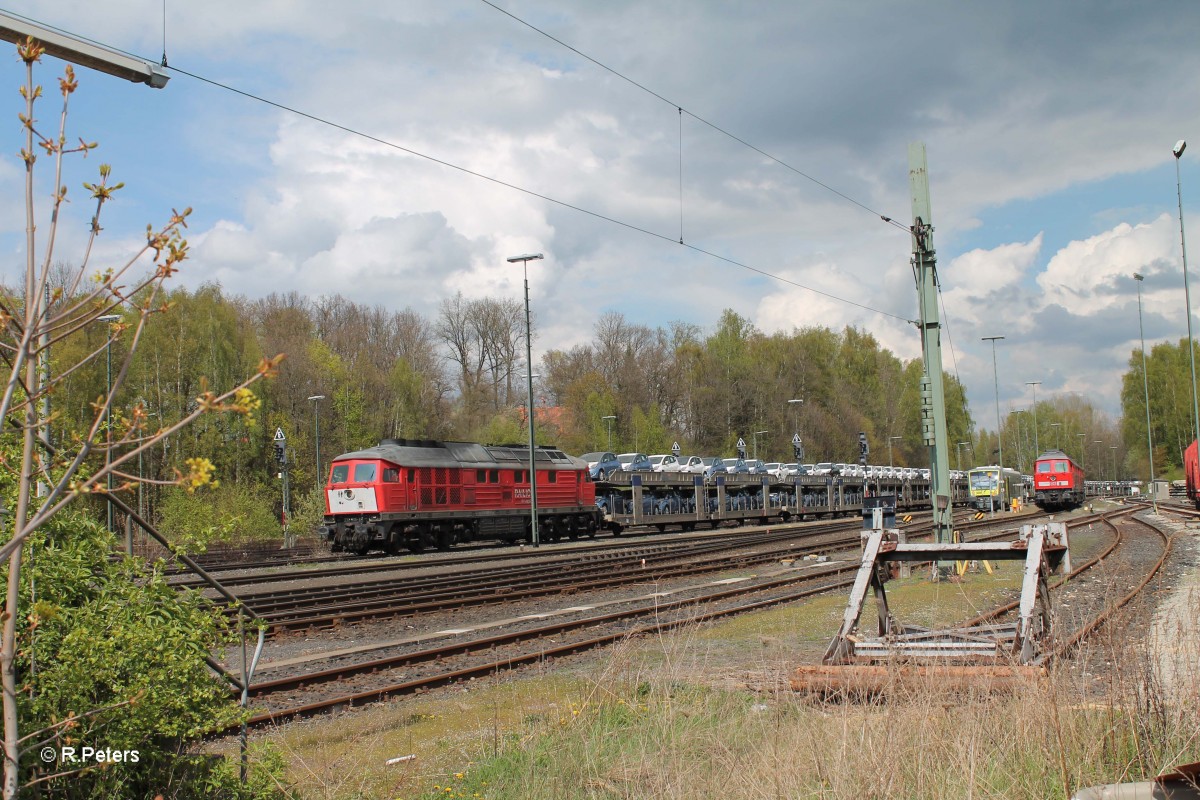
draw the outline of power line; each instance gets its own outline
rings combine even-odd
[[[815,288],[734,259],[633,224],[470,169],[322,117],[235,87],[170,64],[167,69],[215,87],[366,140],[431,162],[550,203],[657,239],[684,247],[695,252],[794,287],[817,294],[838,302],[908,323],[915,322],[902,316]],[[137,58],[145,57],[51,26],[44,26],[76,38]],[[564,43],[558,42],[564,46],[664,101],[669,102],[657,94]],[[743,144],[820,185],[824,184],[747,143]],[[678,110],[724,133],[720,128],[688,112],[680,106],[675,106]],[[866,206],[826,186],[832,191],[871,213],[877,213]],[[885,221],[908,232],[908,228],[900,225],[884,215],[878,215]],[[493,7],[525,25],[524,21],[493,5]],[[529,25],[533,29],[557,42],[553,37]],[[726,134],[739,141],[743,141],[730,134]]]
[[[300,110],[172,65],[169,69],[191,78],[344,132],[489,182],[660,240],[684,247],[695,252],[746,270],[836,301],[908,323],[913,322],[905,317],[815,288],[688,243],[677,241],[670,236],[600,213],[471,169],[358,130],[317,115]]]
[[[863,203],[780,159],[710,121],[688,110],[680,104],[668,99],[650,88],[536,26],[488,0],[479,1],[496,10],[522,25],[567,49],[606,71],[663,102],[679,110],[680,114],[685,113],[698,122],[758,153],[766,158],[877,217],[884,222],[907,232],[911,232],[910,228],[871,208]]]

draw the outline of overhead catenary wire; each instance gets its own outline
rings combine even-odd
[[[477,171],[313,114],[189,71],[175,65],[168,67],[177,73],[341,131],[492,183],[648,236],[682,246],[692,251],[791,286],[818,294],[832,300],[907,323],[915,322],[900,315],[880,309],[807,285],[692,244],[676,240],[672,237],[634,224]]]
[[[684,112],[698,122],[754,151],[771,161],[845,200],[863,210],[877,217],[882,221],[908,233],[910,228],[871,208],[863,203],[747,141],[717,124],[686,109],[680,104],[665,97],[647,86],[615,69],[489,0],[479,0],[484,4],[496,10],[529,29],[567,49],[613,75],[669,105],[678,109],[681,116]]]
[[[915,324],[914,320],[810,286],[738,260],[683,241],[681,224],[680,240],[637,225],[471,169],[314,114],[179,67],[165,64],[165,50],[164,46],[164,66],[174,72],[215,87],[366,140],[547,202],[657,239],[679,245],[697,253],[796,288],[811,292],[837,302],[910,324]],[[818,184],[887,222],[907,232],[908,228],[875,211],[718,127],[672,103],[679,112],[681,123],[683,113],[727,135],[775,162]],[[499,8],[488,3],[501,12],[545,35],[567,48],[658,98],[668,102],[658,94]],[[144,57],[77,34],[38,22],[42,25],[70,36],[137,58]],[[680,150],[680,189],[682,193],[682,149]],[[164,45],[165,41],[165,18],[164,14]]]

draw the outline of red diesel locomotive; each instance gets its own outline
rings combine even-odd
[[[444,551],[455,543],[486,540],[529,541],[531,523],[528,450],[518,445],[487,446],[474,443],[385,439],[377,446],[339,456],[332,463],[326,488],[326,512],[320,534],[331,543],[332,550],[364,554],[373,548],[396,554],[404,548],[417,553],[431,546]],[[587,464],[552,447],[536,447],[535,455],[539,540],[549,541],[595,534],[601,517],[595,503],[595,487],[588,477]]]
[[[1077,508],[1085,502],[1085,480],[1083,470],[1062,450],[1051,450],[1042,454],[1035,462],[1034,475],[1034,502],[1045,511]]]
[[[1197,441],[1193,440],[1185,450],[1184,461],[1186,484],[1186,495],[1196,508],[1200,510],[1200,462],[1198,462],[1198,448]]]

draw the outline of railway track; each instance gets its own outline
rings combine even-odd
[[[532,561],[528,558],[499,570],[493,563],[477,570],[427,573],[397,579],[395,575],[348,584],[304,586],[243,593],[242,601],[269,624],[271,633],[328,628],[374,619],[406,617],[468,607],[506,604],[553,595],[599,590],[639,581],[664,581],[752,566],[857,545],[860,525],[854,521],[802,527],[786,526],[719,537],[709,535],[680,540],[650,540],[636,546],[558,552],[552,557]],[[990,520],[972,522],[962,520],[959,529],[995,524]]]
[[[418,691],[461,680],[474,678],[620,641],[627,637],[656,632],[780,604],[848,587],[858,568],[858,558],[849,557],[838,561],[783,566],[762,575],[713,582],[670,593],[654,592],[639,600],[622,599],[597,606],[578,606],[551,613],[530,614],[493,624],[439,632],[374,646],[358,647],[266,665],[267,671],[291,673],[254,684],[250,692],[260,710],[250,722],[260,724]],[[324,668],[306,671],[302,668],[321,663]],[[1010,531],[980,538],[1012,536]]]

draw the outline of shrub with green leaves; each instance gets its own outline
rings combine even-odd
[[[159,528],[176,547],[186,552],[202,552],[214,543],[233,543],[282,537],[280,523],[271,510],[279,498],[263,487],[250,485],[221,484],[191,493],[179,488],[170,488],[161,507],[162,520]]]
[[[19,623],[17,676],[22,732],[30,755],[22,761],[22,783],[40,779],[41,796],[69,798],[124,797],[286,797],[274,776],[280,768],[271,756],[255,760],[255,778],[244,787],[238,783],[237,765],[191,752],[200,737],[237,723],[240,713],[227,684],[205,664],[205,655],[232,642],[234,634],[225,615],[196,591],[181,592],[166,583],[160,564],[146,566],[133,559],[111,560],[115,538],[82,512],[60,512],[27,542],[22,576],[23,605],[33,610]],[[43,748],[82,747],[138,752],[138,760],[100,764],[45,763],[39,755]],[[61,778],[48,777],[86,767],[83,771]]]

